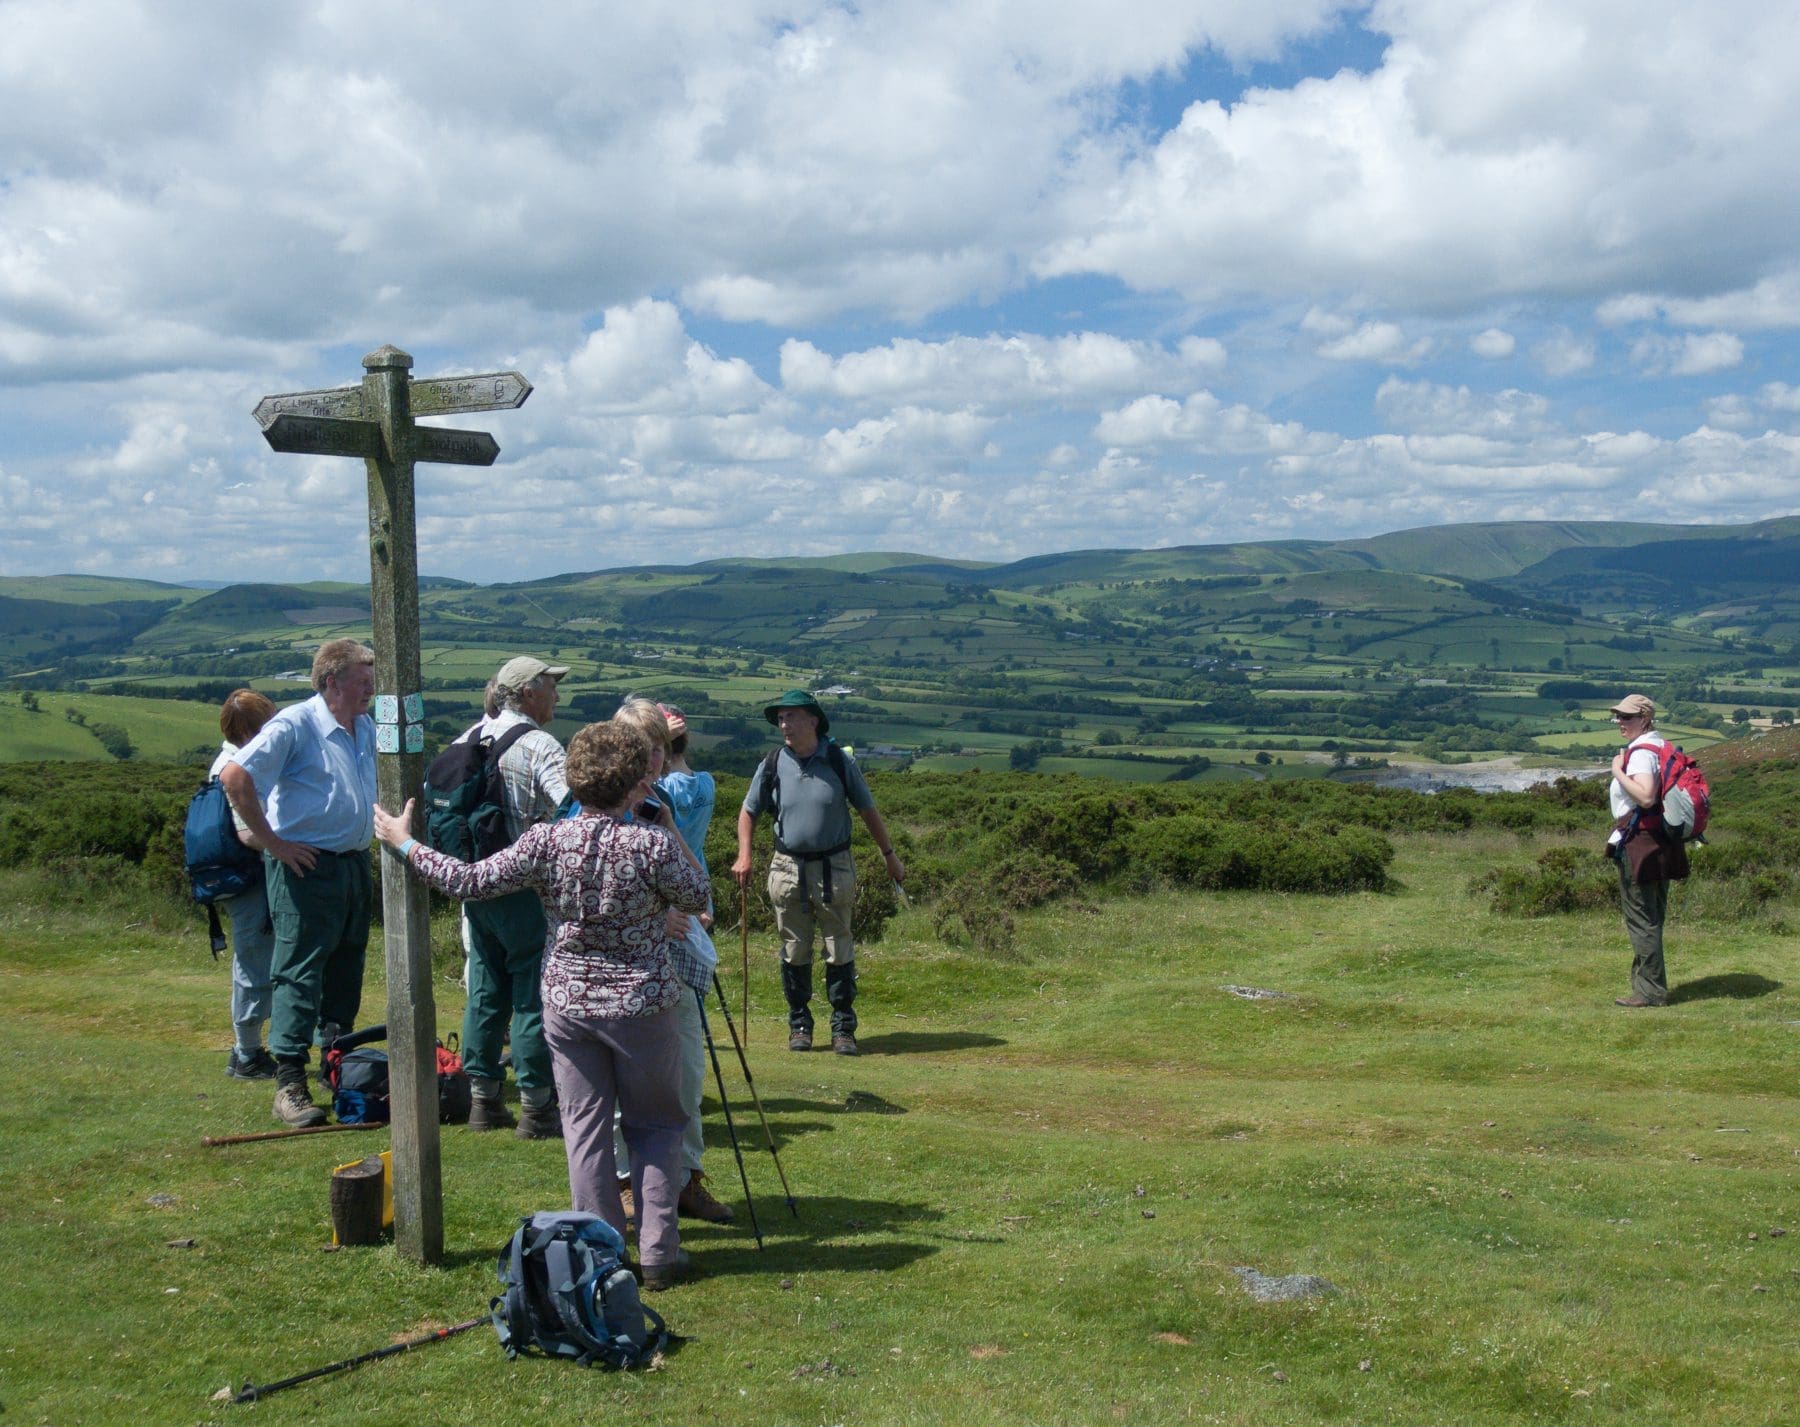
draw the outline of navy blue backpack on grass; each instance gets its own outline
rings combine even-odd
[[[218,777],[206,780],[191,798],[184,827],[184,861],[194,902],[207,908],[211,949],[215,960],[228,945],[216,906],[217,901],[245,893],[263,882],[262,855],[239,840],[227,797]]]
[[[332,1093],[334,1115],[340,1124],[391,1122],[389,1059],[387,1052],[371,1043],[386,1040],[386,1024],[379,1024],[338,1036],[322,1049],[322,1077]],[[466,1123],[471,1111],[472,1087],[459,1055],[439,1043],[436,1050],[440,1123]]]
[[[625,1245],[619,1234],[599,1216],[579,1211],[545,1211],[526,1216],[498,1258],[497,1269],[504,1290],[490,1301],[493,1325],[509,1360],[534,1351],[583,1365],[626,1370],[643,1364],[664,1348],[669,1340],[664,1319],[641,1302],[637,1281],[623,1262]]]

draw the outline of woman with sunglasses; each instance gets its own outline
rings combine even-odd
[[[1643,813],[1658,809],[1662,791],[1659,785],[1660,757],[1667,740],[1654,730],[1655,705],[1646,695],[1633,693],[1626,696],[1609,711],[1626,746],[1612,761],[1609,806],[1615,822],[1607,850],[1618,864],[1623,917],[1633,952],[1630,993],[1615,999],[1615,1006],[1634,1009],[1665,1006],[1669,997],[1662,946],[1669,877],[1684,875],[1672,862],[1683,855],[1678,843],[1671,849],[1659,834],[1660,816],[1644,819]]]

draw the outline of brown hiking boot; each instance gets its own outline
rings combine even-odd
[[[516,1124],[514,1116],[502,1100],[496,1097],[492,1099],[480,1098],[473,1099],[467,1124],[471,1131],[487,1131],[511,1128]]]
[[[802,1052],[810,1051],[812,1047],[812,1032],[808,1029],[801,1028],[790,1031],[789,1051]]]
[[[273,1118],[293,1128],[309,1128],[325,1124],[327,1120],[326,1111],[312,1101],[305,1078],[279,1086],[273,1104]]]
[[[717,1200],[705,1186],[703,1173],[694,1170],[678,1198],[678,1212],[680,1216],[712,1223],[728,1223],[734,1220],[734,1211],[727,1205]]]
[[[832,1049],[835,1054],[847,1056],[855,1056],[860,1054],[857,1042],[853,1034],[847,1033],[834,1033],[832,1040]]]

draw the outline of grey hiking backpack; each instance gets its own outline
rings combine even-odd
[[[600,1216],[578,1211],[545,1211],[526,1216],[498,1258],[497,1269],[504,1290],[490,1302],[493,1326],[509,1360],[533,1351],[573,1360],[578,1365],[620,1369],[639,1366],[667,1345],[665,1320],[641,1302],[637,1281],[623,1262],[624,1241]]]

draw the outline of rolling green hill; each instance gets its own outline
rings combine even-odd
[[[526,649],[566,664],[565,728],[607,714],[627,690],[679,701],[716,767],[751,758],[768,736],[759,708],[784,686],[826,689],[872,759],[956,767],[1004,759],[1140,779],[1278,777],[1394,757],[1518,756],[1577,766],[1600,759],[1612,735],[1601,711],[1625,687],[1650,690],[1690,740],[1784,720],[1800,700],[1800,519],[1733,527],[1528,523],[1442,527],[1345,542],[1287,541],[1143,550],[1079,550],[996,565],[887,552],[808,559],[742,559],[582,572],[487,587],[443,578],[421,580],[422,679],[435,739],[465,727],[482,683],[503,658]],[[177,724],[203,730],[225,689],[250,681],[285,698],[323,639],[370,635],[368,588],[344,583],[244,584],[211,591],[62,577],[8,583],[0,597],[0,688],[124,695],[188,709]],[[42,757],[96,756],[78,726],[46,741],[42,725],[8,720]],[[188,747],[145,705],[128,719],[140,748]],[[163,599],[96,599],[152,591]]]

